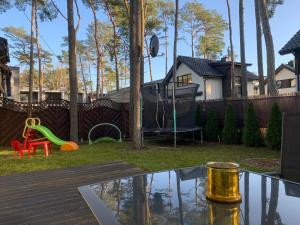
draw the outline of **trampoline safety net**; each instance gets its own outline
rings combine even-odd
[[[156,84],[150,85],[142,88],[143,112],[143,128],[144,132],[149,132],[162,131],[173,132],[173,110],[172,95],[172,91],[173,83],[164,86],[160,86]],[[178,83],[175,83],[176,87],[175,91],[176,113],[176,123],[178,132],[183,131],[187,131],[191,130],[196,129],[195,121],[196,105],[195,100],[197,92],[199,85],[193,83],[186,86],[182,86]]]

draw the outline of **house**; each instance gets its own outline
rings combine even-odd
[[[122,88],[117,91],[117,90],[112,91],[107,93],[105,97],[102,97],[108,99],[109,99],[115,102],[122,103],[129,103],[130,95],[130,87],[124,87],[126,88]],[[163,81],[163,79],[159,79],[161,80],[156,80],[151,82],[147,82],[143,84],[144,88],[146,86],[153,85],[157,86],[161,84]]]
[[[275,71],[275,82],[278,89],[279,94],[284,94],[295,93],[296,91],[296,77],[295,72],[294,61],[291,61],[287,64],[281,64]],[[267,94],[267,85],[268,83],[266,78],[265,83],[265,90]]]
[[[231,96],[231,62],[225,57],[218,61],[214,60],[210,60],[198,58],[194,58],[185,56],[178,56],[177,61],[176,79],[177,87],[187,86],[190,83],[194,83],[199,84],[196,100],[207,100],[220,99]],[[247,86],[248,96],[258,95],[258,76],[248,71],[247,72]],[[236,96],[241,96],[241,63],[235,61],[234,75],[235,73]],[[169,71],[165,78],[163,82],[166,84],[173,81],[173,66]],[[248,67],[252,64],[247,64]]]
[[[299,92],[300,90],[300,29],[282,48],[279,52],[280,55],[293,54],[295,58],[294,69],[295,70],[294,72],[296,80],[295,79],[296,92]]]

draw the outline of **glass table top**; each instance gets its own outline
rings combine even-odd
[[[274,225],[296,225],[300,224],[300,185],[286,181],[257,174],[245,171],[242,172],[239,179],[242,202],[235,204],[225,204],[215,203],[206,199],[205,193],[206,187],[207,172],[205,167],[196,167],[184,169],[153,173],[131,177],[95,184],[79,187],[80,192],[94,214],[100,224],[105,225],[176,225],[239,225]]]

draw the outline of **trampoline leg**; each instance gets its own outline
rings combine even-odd
[[[194,129],[192,132],[193,142],[195,141],[194,133]]]

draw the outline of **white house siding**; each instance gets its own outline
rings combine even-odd
[[[216,99],[222,99],[223,97],[222,83],[222,79],[207,79],[206,82],[206,98],[207,100]],[[204,97],[205,96],[200,96],[203,97],[201,100],[203,100]]]
[[[204,82],[203,77],[202,77],[197,74],[183,63],[182,62],[176,71],[176,77],[188,74],[192,74],[192,83],[199,84],[198,93],[202,92],[203,93],[201,96],[197,96],[196,98],[197,102],[199,100],[204,100]],[[223,98],[222,89],[222,79],[214,78],[215,79],[210,78],[206,80],[206,99],[219,99]],[[172,82],[173,78],[169,81]]]
[[[291,79],[296,79],[295,73],[285,68],[283,68],[276,74],[275,75],[275,81]],[[278,90],[279,94],[285,94],[292,93],[296,92],[296,85],[295,87],[287,88],[279,88]],[[267,92],[267,84],[266,82],[265,89],[266,94]]]
[[[247,86],[248,97],[249,96],[254,96],[259,95],[259,92],[256,92],[255,94],[255,87],[258,88],[258,81],[256,80],[252,81],[248,81]]]
[[[20,83],[19,79],[20,75],[20,68],[18,67],[11,67],[12,74],[11,79],[11,98],[15,100],[16,101],[20,101],[20,92],[19,88],[20,84],[18,83]]]

